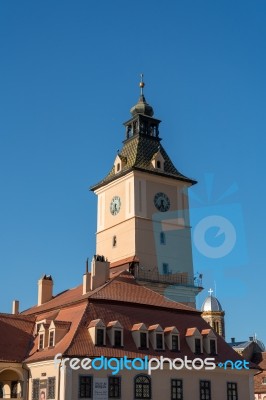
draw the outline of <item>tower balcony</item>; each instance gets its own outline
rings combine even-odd
[[[184,272],[178,273],[173,273],[169,272],[164,274],[160,274],[157,269],[151,270],[147,270],[140,266],[135,268],[134,275],[135,279],[139,281],[143,281],[178,286],[189,287],[197,289],[200,291],[203,289],[202,284],[202,274],[198,274],[193,277],[188,275],[189,274]]]

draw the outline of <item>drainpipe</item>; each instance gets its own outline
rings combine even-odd
[[[57,377],[58,385],[57,396],[57,400],[60,400],[60,388],[61,378],[60,380],[61,374],[62,360],[62,358],[58,367],[58,379]]]

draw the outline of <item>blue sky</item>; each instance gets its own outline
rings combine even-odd
[[[37,298],[37,280],[45,273],[54,275],[55,293],[81,283],[87,257],[95,253],[96,197],[87,189],[107,173],[124,138],[123,122],[129,118],[129,108],[137,102],[139,74],[144,73],[146,99],[154,108],[156,117],[162,120],[161,131],[162,142],[178,169],[199,182],[193,189],[191,204],[194,217],[212,212],[214,206],[235,219],[241,236],[244,258],[226,259],[223,265],[203,261],[195,255],[195,269],[203,273],[205,291],[199,295],[199,304],[204,300],[208,289],[216,284],[217,295],[226,312],[226,338],[246,339],[255,333],[266,343],[265,302],[265,216],[266,192],[265,188],[266,68],[266,44],[265,1],[141,1],[51,1],[39,2],[29,1],[1,1],[0,6],[0,176],[1,188],[0,211],[0,253],[1,283],[0,310],[10,312],[12,299],[19,298],[22,310],[35,303]],[[231,195],[219,200],[232,184],[238,188]]]

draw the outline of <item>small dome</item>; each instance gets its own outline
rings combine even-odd
[[[152,117],[154,113],[153,110],[153,108],[147,103],[143,94],[142,94],[139,99],[138,103],[130,109],[130,111],[132,115],[133,116],[137,114],[143,114]]]
[[[219,301],[216,297],[212,296],[208,296],[203,303],[201,309],[202,312],[207,312],[211,311],[216,312],[222,312],[223,310],[221,305]]]

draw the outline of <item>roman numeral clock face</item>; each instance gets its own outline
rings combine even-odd
[[[165,212],[169,210],[170,206],[170,201],[167,195],[161,192],[158,192],[154,197],[154,204],[157,209],[162,212]]]
[[[114,196],[111,201],[110,206],[110,211],[112,215],[117,215],[119,213],[121,206],[121,200],[119,196]]]

